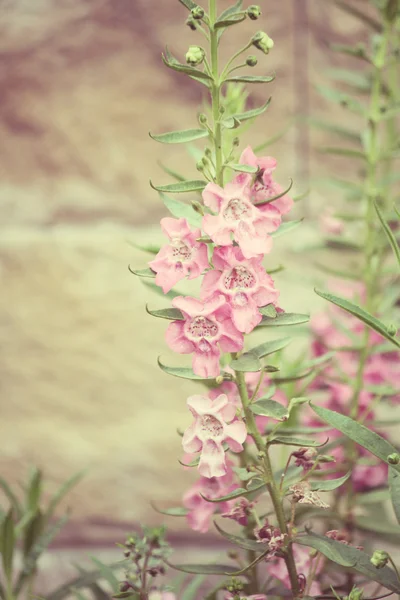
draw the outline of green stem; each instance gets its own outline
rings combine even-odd
[[[218,185],[223,186],[223,174],[222,133],[222,129],[220,121],[220,95],[221,87],[219,73],[218,48],[218,31],[214,26],[217,19],[217,0],[209,0],[210,37],[211,53],[211,70],[213,78],[211,94],[214,131],[215,164],[216,168],[215,180]]]
[[[253,413],[249,407],[250,401],[248,396],[244,373],[235,371],[235,376],[245,416],[248,433],[252,436],[258,450],[263,456],[263,465],[266,485],[272,502],[281,532],[289,536],[285,515],[282,502],[282,497],[276,484],[274,479],[272,466],[267,446],[258,430]],[[291,544],[289,544],[285,557],[285,561],[289,576],[294,597],[297,597],[299,593],[298,577],[295,563]]]

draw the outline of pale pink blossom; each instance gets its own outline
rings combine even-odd
[[[173,592],[165,591],[154,590],[149,592],[149,600],[177,600],[176,596]]]
[[[149,262],[150,268],[157,273],[155,280],[156,284],[161,287],[164,293],[169,292],[176,283],[186,277],[193,279],[201,275],[209,266],[208,253],[206,244],[196,241],[201,235],[201,229],[191,230],[186,219],[163,218],[161,221],[161,227],[164,233],[170,240],[168,244],[162,247],[155,258]]]
[[[313,561],[313,559],[310,555],[310,550],[303,546],[296,544],[292,544],[292,549],[298,574],[302,579],[307,581]],[[279,558],[277,561],[272,563],[269,570],[272,576],[273,576],[283,583],[286,588],[291,589],[291,585],[289,576],[286,565],[283,559]],[[313,581],[309,591],[311,596],[316,596],[321,594],[321,587],[317,581]],[[323,561],[319,561],[316,574],[320,572],[323,567]]]
[[[203,279],[201,290],[201,296],[204,300],[216,294],[223,294],[228,301],[232,308],[232,316],[233,322],[238,330],[245,333],[249,333],[262,321],[262,316],[258,308],[270,304],[276,305],[279,297],[279,291],[275,289],[273,280],[266,272],[262,264],[262,256],[246,259],[239,247],[230,247],[215,248],[212,261],[215,268],[206,273]]]
[[[239,501],[235,502],[229,511],[222,514],[222,517],[231,519],[235,521],[239,524],[243,526],[247,526],[249,521],[248,520],[254,506],[255,506],[255,502],[250,502],[245,498],[241,498]]]
[[[231,308],[223,295],[216,296],[205,302],[190,297],[177,297],[172,302],[173,306],[182,312],[184,319],[172,322],[167,329],[166,340],[170,348],[176,352],[183,354],[193,354],[193,372],[202,377],[217,377],[220,372],[220,349],[224,352],[239,352],[243,346],[243,335],[235,327],[231,318]]]
[[[272,245],[272,239],[269,234],[279,227],[281,220],[279,210],[271,207],[268,213],[261,212],[251,201],[250,188],[246,185],[240,185],[236,183],[229,183],[223,188],[214,183],[208,183],[203,192],[204,204],[217,214],[206,214],[203,219],[203,229],[218,246],[232,246],[232,237],[237,242],[246,258],[262,255],[270,252]]]
[[[187,399],[187,404],[194,418],[193,424],[185,431],[182,441],[184,451],[191,453],[201,452],[200,460],[198,468],[200,473],[205,477],[221,477],[227,473],[227,467],[225,458],[224,443],[234,452],[242,452],[247,433],[245,424],[236,418],[236,408],[230,404],[226,395],[222,394],[214,400],[198,394]]]
[[[187,521],[192,530],[202,533],[207,532],[211,524],[212,518],[215,513],[229,510],[232,501],[213,503],[206,500],[202,497],[216,499],[226,495],[233,491],[238,487],[234,482],[234,475],[230,465],[230,461],[227,459],[227,471],[224,476],[208,478],[201,476],[195,483],[185,494],[183,498],[183,504],[188,510]]]
[[[323,232],[327,234],[338,235],[342,234],[344,230],[344,224],[342,220],[334,216],[334,211],[332,207],[325,207],[325,208],[320,216],[319,221],[320,227]]]
[[[246,183],[251,186],[251,198],[254,203],[264,202],[275,196],[281,194],[284,190],[278,183],[273,180],[272,174],[277,165],[277,160],[269,156],[258,158],[254,153],[249,145],[243,152],[240,158],[240,163],[260,168],[255,178],[252,175],[241,173],[234,179],[237,183],[242,184]],[[293,205],[293,200],[287,193],[280,198],[264,204],[259,207],[262,212],[266,213],[277,209],[281,215],[288,213],[291,209]]]

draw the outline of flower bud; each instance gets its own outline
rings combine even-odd
[[[256,56],[252,55],[251,55],[246,58],[246,65],[250,67],[253,67],[257,65],[258,61]]]
[[[192,204],[192,208],[198,213],[203,216],[204,216],[204,211],[202,205],[197,201],[193,200],[191,204]],[[203,168],[203,163],[202,166]]]
[[[256,5],[252,5],[248,7],[247,12],[248,17],[252,20],[256,20],[262,15],[260,7]]]
[[[273,48],[274,44],[273,40],[264,32],[260,31],[253,36],[252,41],[252,45],[254,46],[266,54]]]
[[[364,592],[364,591],[356,587],[353,587],[348,596],[348,600],[362,600],[362,599]]]
[[[203,8],[199,6],[195,6],[191,11],[191,12],[193,19],[198,20],[204,19],[203,18],[205,13]]]
[[[201,172],[204,171],[204,165],[202,161],[203,160],[201,160],[196,163],[196,169]]]
[[[374,552],[372,558],[371,556],[370,562],[378,569],[380,569],[386,566],[389,560],[389,555],[386,551],[380,550],[378,550]]]
[[[327,463],[336,462],[336,460],[333,456],[329,455],[319,455],[318,458],[318,462],[321,463]]]
[[[207,123],[207,118],[205,114],[204,113],[200,113],[198,117],[199,123],[203,125]]]
[[[202,63],[204,59],[205,55],[205,53],[204,49],[198,46],[190,46],[188,51],[187,52],[185,57],[188,64],[192,66],[196,66]]]
[[[196,26],[195,20],[191,17],[188,17],[187,21],[186,19],[186,24],[192,31],[196,31],[197,27]]]
[[[238,137],[236,137],[232,140],[234,141],[232,142],[234,147],[238,147],[240,143],[240,141]]]
[[[400,460],[400,455],[397,453],[392,453],[387,457],[388,463],[392,465],[396,465],[399,464]]]
[[[397,329],[395,325],[394,324],[390,324],[389,326],[388,324],[387,330],[388,334],[393,337],[394,336],[396,335],[397,331]]]
[[[217,385],[221,385],[222,384],[224,380],[223,376],[220,375],[216,377],[216,381]]]

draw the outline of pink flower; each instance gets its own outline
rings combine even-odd
[[[187,520],[190,528],[201,533],[207,532],[210,526],[212,517],[215,512],[220,512],[225,510],[229,510],[232,501],[217,503],[209,502],[202,497],[202,495],[213,500],[228,494],[238,487],[233,480],[233,472],[230,466],[230,461],[227,461],[227,471],[225,475],[221,477],[214,477],[210,478],[202,477],[185,493],[183,500],[183,504],[189,511],[187,515]]]
[[[204,204],[210,208],[216,215],[206,214],[203,219],[203,229],[218,246],[232,246],[231,234],[242,250],[244,257],[249,258],[271,252],[272,239],[269,234],[279,227],[281,220],[280,211],[271,207],[268,213],[264,213],[252,204],[250,194],[250,188],[245,185],[230,183],[223,188],[213,183],[208,183],[203,192]]]
[[[258,158],[249,145],[243,152],[240,158],[240,164],[248,165],[258,167],[259,171],[251,188],[251,200],[256,203],[264,201],[282,193],[283,189],[279,184],[273,181],[272,174],[276,167],[277,163],[276,159],[269,156]],[[277,210],[282,215],[290,211],[293,205],[293,200],[286,193],[284,196],[270,203],[265,204],[259,207],[262,212],[266,213]],[[254,180],[252,175],[241,173],[235,178],[235,182],[242,184],[245,183],[250,184]]]
[[[242,498],[237,502],[236,502],[229,512],[226,512],[221,515],[223,518],[227,518],[231,519],[235,521],[239,524],[243,526],[248,526],[248,518],[255,504],[254,502],[249,502],[246,498]]]
[[[268,552],[266,560],[278,554],[284,549],[286,542],[287,535],[281,533],[280,529],[270,525],[268,519],[265,519],[264,525],[254,530],[254,534],[258,542],[268,545]]]
[[[170,348],[176,352],[183,354],[194,354],[192,365],[194,373],[205,378],[218,376],[220,372],[219,358],[221,348],[223,352],[237,352],[243,348],[243,336],[236,328],[232,322],[231,315],[231,309],[224,296],[220,294],[205,302],[189,297],[177,297],[172,302],[173,306],[183,311],[184,320],[173,321],[169,326],[166,333],[166,341]]]
[[[225,442],[233,452],[240,452],[244,449],[242,445],[246,438],[247,433],[245,424],[236,418],[236,408],[230,404],[226,395],[222,394],[214,400],[200,395],[192,396],[186,401],[194,417],[194,423],[185,431],[182,442],[184,452],[201,452],[198,470],[205,478],[220,477],[227,473],[223,443]]]
[[[306,547],[295,544],[292,547],[294,557],[298,574],[303,578],[307,578],[309,575],[313,560],[310,556],[309,551]],[[271,565],[271,574],[283,583],[283,585],[289,589],[291,589],[290,581],[286,565],[283,559],[280,559]],[[319,583],[314,580],[309,591],[311,596],[315,596],[321,594],[321,589]],[[317,568],[317,574],[323,568],[323,563],[322,560]]]
[[[295,465],[303,468],[305,472],[309,471],[314,465],[314,460],[318,454],[316,448],[299,448],[299,450],[292,452],[292,456],[295,457]]]
[[[201,229],[191,230],[186,219],[163,218],[161,221],[161,227],[165,235],[169,237],[170,242],[160,250],[155,259],[149,262],[150,268],[157,273],[155,281],[157,285],[161,287],[166,294],[179,281],[187,276],[190,280],[198,277],[203,271],[209,267],[208,253],[206,244],[195,241],[201,237]]]
[[[266,273],[262,263],[262,257],[246,259],[239,247],[232,247],[215,248],[213,256],[214,269],[204,275],[201,290],[201,298],[206,299],[217,293],[222,293],[228,301],[232,308],[232,315],[233,323],[240,332],[249,333],[260,323],[262,316],[257,308],[269,304],[276,304],[280,293],[275,289],[273,279]]]
[[[149,600],[176,600],[176,595],[172,592],[165,591],[153,590],[154,591],[150,591],[149,598]]]
[[[344,230],[344,225],[343,221],[338,218],[334,216],[334,211],[332,207],[325,207],[319,219],[320,228],[323,232],[327,234],[338,235],[342,234]]]

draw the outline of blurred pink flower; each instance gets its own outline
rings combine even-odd
[[[217,214],[206,214],[203,219],[203,229],[218,246],[232,246],[231,233],[240,247],[245,258],[249,258],[271,252],[272,239],[269,234],[278,228],[281,221],[279,210],[271,208],[268,213],[264,213],[252,204],[249,186],[230,183],[223,188],[214,183],[208,183],[203,192],[204,204]]]
[[[259,167],[259,171],[254,182],[251,186],[251,198],[253,202],[262,202],[282,193],[283,189],[278,183],[273,180],[272,173],[275,169],[277,165],[277,160],[269,156],[258,158],[249,145],[243,152],[238,163],[252,166]],[[281,215],[288,213],[291,209],[293,205],[293,199],[286,193],[283,197],[259,207],[262,212],[267,213],[272,210],[277,209]],[[253,176],[245,173],[241,173],[235,178],[235,182],[242,184],[251,184],[253,180]]]
[[[235,502],[231,508],[229,512],[226,512],[221,515],[223,518],[227,518],[231,519],[235,521],[239,524],[243,526],[248,526],[248,518],[256,502],[250,502],[245,498],[241,498],[240,500]]]
[[[293,544],[292,548],[297,570],[299,576],[308,577],[313,560],[310,556],[309,551],[306,547],[295,544]],[[270,574],[282,582],[285,587],[291,589],[290,581],[286,565],[283,559],[280,559],[272,563],[270,569]],[[309,591],[311,596],[321,595],[321,590],[320,585],[314,580]],[[317,575],[323,566],[323,561],[320,561],[319,566],[317,569]]]
[[[188,406],[194,417],[194,423],[185,431],[182,441],[184,451],[190,453],[201,452],[198,470],[205,477],[221,477],[227,473],[227,469],[223,444],[225,442],[232,452],[240,452],[244,449],[242,445],[246,438],[247,432],[244,422],[236,419],[236,409],[229,401],[226,395],[222,394],[214,400],[201,395],[191,396],[187,401]]]
[[[334,216],[334,211],[333,207],[325,207],[325,208],[320,216],[319,221],[320,227],[323,232],[327,234],[338,235],[342,234],[344,230],[344,225],[343,221],[338,218]]]
[[[155,280],[156,284],[162,288],[164,293],[168,293],[176,283],[187,276],[189,279],[193,279],[201,275],[203,271],[209,267],[208,253],[206,244],[195,241],[201,237],[201,229],[191,230],[186,219],[163,218],[161,221],[161,227],[164,233],[170,240],[169,244],[163,246],[154,259],[149,264],[150,268],[157,273]]]
[[[220,347],[223,352],[237,352],[243,348],[243,336],[236,328],[232,322],[231,315],[231,309],[224,296],[220,294],[207,301],[203,302],[191,297],[177,297],[172,302],[173,306],[183,311],[184,320],[173,321],[166,330],[166,342],[173,351],[183,354],[193,354],[193,372],[202,377],[217,377],[220,372]]]
[[[223,294],[231,306],[233,323],[240,332],[250,333],[263,317],[257,308],[269,304],[276,304],[279,296],[279,291],[275,289],[273,279],[266,273],[262,263],[262,257],[246,259],[239,247],[232,247],[215,248],[212,261],[215,268],[204,275],[201,290],[201,296],[204,300],[216,294]]]
[[[167,591],[163,591],[153,590],[155,591],[150,591],[149,596],[149,600],[177,600],[176,595],[172,592]]]

